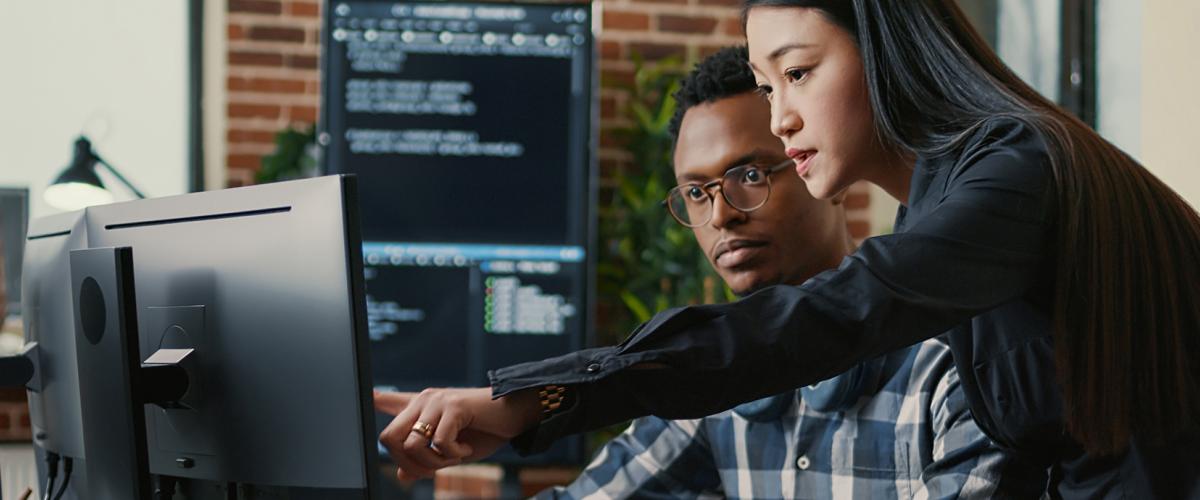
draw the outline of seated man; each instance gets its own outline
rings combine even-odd
[[[694,420],[637,419],[627,431],[606,445],[572,485],[542,492],[543,498],[684,498],[713,495],[734,498],[857,498],[1038,497],[1045,484],[1044,471],[1026,470],[987,439],[970,416],[949,350],[941,341],[931,340],[888,355],[819,384],[744,405],[722,413]],[[855,248],[847,231],[842,198],[823,202],[810,196],[777,138],[769,131],[770,105],[754,93],[756,81],[747,66],[745,48],[726,48],[703,61],[685,79],[676,97],[678,108],[673,122],[675,174],[679,184],[669,195],[668,204],[677,221],[693,228],[696,240],[724,281],[739,295],[774,284],[800,284],[821,271],[833,268]]]

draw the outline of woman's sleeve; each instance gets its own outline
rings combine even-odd
[[[933,188],[922,203],[935,203],[901,233],[870,238],[835,270],[824,272],[800,286],[774,286],[732,303],[679,308],[659,313],[618,346],[586,350],[543,361],[517,365],[489,372],[494,396],[547,384],[571,385],[577,396],[572,407],[546,420],[513,442],[523,451],[540,450],[559,437],[648,414],[670,419],[696,418],[836,375],[864,360],[928,339],[991,308],[1022,296],[1047,272],[1053,225],[1052,182],[1044,150],[1011,136],[1013,143],[1001,143],[964,157],[945,178],[947,189]]]

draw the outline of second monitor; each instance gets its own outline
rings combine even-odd
[[[138,333],[142,361],[161,348],[195,349],[191,383],[178,408],[144,407],[149,465],[152,474],[221,482],[319,489],[325,498],[368,498],[373,490],[376,439],[373,415],[354,179],[343,175],[324,178],[155,199],[90,208],[85,215],[89,247],[131,247],[136,290]],[[89,460],[103,459],[96,450],[86,450]],[[80,372],[80,378],[103,375]]]

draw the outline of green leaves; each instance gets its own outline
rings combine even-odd
[[[615,187],[608,199],[601,200],[599,230],[601,243],[597,274],[600,301],[618,306],[609,309],[618,312],[598,334],[599,343],[610,344],[618,342],[639,323],[646,321],[655,313],[671,307],[722,299],[714,287],[723,286],[696,242],[691,230],[676,223],[662,203],[668,190],[676,184],[672,164],[673,141],[668,129],[676,108],[673,96],[687,68],[676,58],[668,58],[648,65],[635,53],[634,58],[636,67],[634,85],[626,89],[629,93],[628,105],[623,111],[632,125],[614,132],[632,155],[632,168],[614,173]]]
[[[290,127],[278,132],[275,137],[275,144],[276,148],[273,153],[262,158],[261,167],[255,176],[255,183],[265,183],[311,176],[316,174],[317,167],[317,160],[315,156],[315,142],[316,138],[315,125],[311,125],[305,130],[297,130]]]

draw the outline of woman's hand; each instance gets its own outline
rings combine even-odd
[[[520,391],[493,401],[490,388],[467,389],[427,389],[419,393],[394,393],[374,392],[376,410],[396,416],[380,436],[380,440],[388,450],[399,468],[398,477],[404,480],[432,477],[438,469],[484,458],[492,454],[502,445],[536,423],[540,414],[540,405],[533,390]]]

